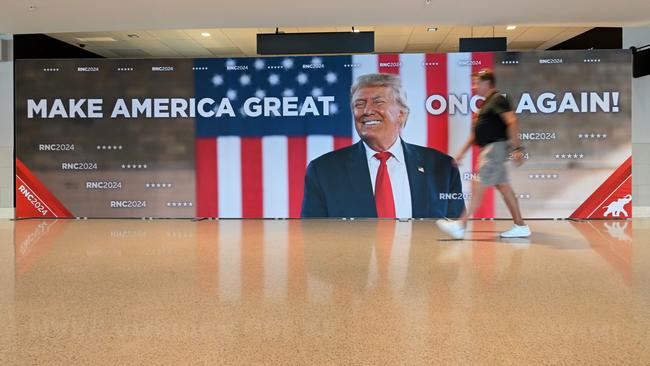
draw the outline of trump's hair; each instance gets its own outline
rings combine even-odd
[[[370,74],[366,74],[359,76],[351,88],[351,107],[354,105],[352,97],[360,88],[369,87],[374,87],[378,86],[387,87],[393,90],[395,100],[408,117],[409,112],[409,108],[407,105],[407,100],[406,93],[402,86],[400,76],[395,74],[381,73],[374,73]]]

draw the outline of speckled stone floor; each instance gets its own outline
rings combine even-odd
[[[231,365],[533,365],[537,364],[650,365],[650,219],[627,221],[529,221],[534,235],[529,239],[500,240],[497,233],[511,226],[507,221],[473,221],[467,240],[450,242],[435,227],[433,221],[290,221],[86,220],[0,221],[0,365]]]

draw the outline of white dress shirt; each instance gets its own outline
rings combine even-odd
[[[387,150],[393,155],[386,161],[392,189],[396,216],[398,218],[412,218],[412,208],[410,186],[404,156],[403,148],[401,142],[401,138],[398,137],[397,141]],[[373,193],[375,192],[375,185],[377,174],[380,164],[380,160],[373,156],[378,152],[373,150],[364,142],[363,143],[365,148],[372,185]]]

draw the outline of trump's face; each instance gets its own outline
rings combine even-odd
[[[362,87],[357,90],[352,97],[352,105],[355,121],[355,127],[357,132],[362,140],[375,151],[384,151],[391,147],[396,140],[406,120],[406,111],[397,103],[394,92],[391,88],[382,86],[371,86],[369,87]]]

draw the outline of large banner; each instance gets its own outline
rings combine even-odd
[[[509,168],[510,178],[526,218],[623,218],[632,216],[631,175],[631,54],[626,50],[590,51],[407,54],[209,59],[123,60],[16,60],[15,72],[16,158],[16,205],[18,217],[148,217],[295,218],[301,215],[306,169],[310,161],[326,153],[359,142],[350,105],[350,87],[359,76],[372,73],[400,74],[410,112],[401,138],[408,143],[428,147],[453,156],[467,140],[482,98],[473,94],[471,74],[488,67],[496,73],[498,90],[508,98],[520,123],[521,139],[527,149],[523,166]],[[462,193],[440,191],[433,197],[412,197],[413,201],[470,200],[472,179],[476,179],[478,148],[474,148],[459,164]],[[494,191],[489,189],[476,217],[509,217],[508,210]]]

